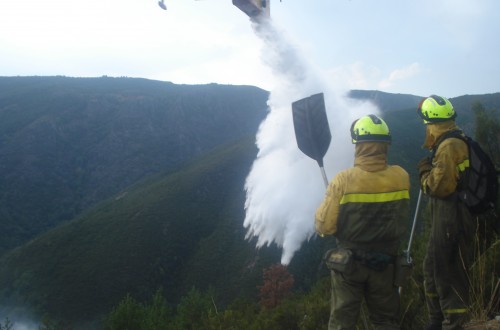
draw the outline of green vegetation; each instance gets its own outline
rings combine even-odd
[[[124,329],[326,329],[330,306],[329,276],[325,267],[319,267],[323,253],[331,245],[331,240],[310,239],[296,254],[283,276],[267,277],[280,279],[294,286],[280,293],[270,290],[262,275],[279,260],[280,251],[273,246],[256,250],[254,242],[245,240],[244,219],[244,183],[257,151],[254,144],[256,130],[265,113],[267,92],[252,87],[207,85],[199,86],[182,86],[139,79],[40,77],[0,78],[0,268],[0,304],[28,307],[43,320],[40,329],[51,330],[73,329],[82,322],[91,322],[91,328]],[[418,193],[415,165],[425,152],[420,150],[424,129],[414,110],[415,96],[402,96],[393,101],[390,94],[369,93],[369,97],[376,97],[394,136],[390,162],[401,164],[412,174],[412,197]],[[416,266],[410,284],[403,291],[402,321],[404,329],[420,329],[425,322],[421,267],[426,241],[426,225],[422,219],[412,251]],[[477,262],[474,291],[477,318],[485,318],[498,311],[498,244],[498,240]],[[455,99],[460,125],[481,133],[485,126],[474,127],[470,109],[475,100],[471,95]],[[491,126],[487,138],[499,133],[497,112],[483,110],[478,116],[493,116],[494,120],[477,120]],[[500,102],[500,94],[478,96],[481,106],[490,109]],[[273,298],[266,308],[258,300],[266,295]],[[6,318],[0,329],[9,329],[13,324]]]
[[[13,325],[11,321],[7,318],[6,318],[3,324],[1,322],[0,325],[0,330],[12,330]]]
[[[272,250],[257,252],[250,242],[244,243],[244,232],[240,222],[233,217],[236,213],[241,219],[244,194],[241,188],[255,154],[252,139],[237,144],[223,147],[170,175],[153,177],[110,200],[105,201],[80,217],[43,234],[20,249],[15,250],[2,258],[0,272],[1,296],[13,303],[26,302],[38,311],[47,313],[57,318],[82,321],[108,310],[122,298],[124,292],[129,292],[139,299],[145,300],[159,287],[163,287],[172,302],[176,302],[194,283],[203,289],[216,282],[225,301],[230,301],[240,294],[250,296],[260,274],[260,264],[273,255]],[[222,282],[217,280],[227,274],[235,275]],[[245,265],[261,255],[254,265]],[[24,297],[17,302],[17,297]]]
[[[174,313],[168,308],[163,297],[158,292],[153,298],[151,302],[144,304],[138,302],[129,296],[125,297],[120,303],[110,314],[103,324],[105,330],[142,329],[146,330],[157,329],[230,329],[234,330],[243,329],[281,329],[285,330],[302,329],[326,329],[329,312],[329,278],[324,278],[308,293],[297,293],[271,308],[263,306],[251,301],[238,300],[224,309],[219,309],[213,295],[208,292],[201,292],[194,288],[182,299]],[[159,323],[150,320],[163,320]]]
[[[142,304],[127,296],[122,301],[105,320],[105,330],[132,329],[139,321],[135,318],[130,318],[131,315],[149,315],[137,318],[146,322],[154,313],[164,316],[163,323],[147,328],[134,328],[138,329],[211,329],[215,330],[258,329],[308,330],[319,329],[327,329],[330,306],[330,276],[322,276],[307,292],[296,291],[276,304],[269,305],[268,300],[254,301],[237,300],[224,309],[216,307],[216,295],[213,291],[202,292],[193,288],[181,301],[174,312],[163,303],[163,309],[158,309],[159,301],[166,301],[157,293],[150,303]],[[500,240],[497,236],[496,242],[481,255],[477,255],[477,260],[470,273],[472,303],[470,307],[473,323],[477,324],[489,320],[500,313],[500,260],[498,256],[500,249]],[[410,283],[402,290],[401,329],[421,329],[428,323],[424,295],[422,265],[427,239],[427,229],[416,238],[413,249],[413,255],[415,266]],[[263,285],[258,287],[261,291],[269,277],[269,271],[274,270],[272,265],[266,270],[262,280]],[[358,329],[365,329],[361,319],[358,324]],[[478,236],[476,241],[477,245],[484,243]],[[287,282],[287,277],[283,277],[283,282]],[[124,325],[123,320],[131,320]],[[426,221],[425,228],[430,227]]]

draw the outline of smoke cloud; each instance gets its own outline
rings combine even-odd
[[[0,329],[21,330],[37,330],[41,328],[37,322],[28,308],[16,306],[0,306]]]
[[[268,102],[270,110],[265,120],[261,123],[256,138],[256,143],[259,151],[245,182],[246,197],[244,226],[247,230],[247,239],[256,238],[257,248],[274,244],[282,248],[281,264],[287,265],[303,243],[315,235],[314,224],[314,213],[324,196],[325,186],[319,167],[316,162],[305,155],[298,149],[294,132],[291,103],[300,99],[320,92],[324,92],[328,120],[332,137],[332,142],[324,159],[325,170],[329,181],[339,171],[352,165],[354,153],[349,131],[352,121],[364,115],[378,112],[376,107],[367,103],[356,102],[344,96],[347,91],[335,86],[300,53],[299,49],[286,40],[284,34],[276,29],[270,20],[253,23],[254,32],[263,42],[262,61],[272,69],[279,82],[271,92]]]

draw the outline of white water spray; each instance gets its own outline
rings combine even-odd
[[[291,103],[300,99],[320,92],[324,92],[326,109],[332,137],[332,142],[324,160],[325,169],[329,180],[340,170],[352,166],[354,149],[350,139],[349,129],[353,120],[367,114],[379,112],[372,104],[354,102],[346,98],[343,90],[335,90],[325,77],[301,56],[297,49],[293,47],[273,25],[271,20],[253,24],[255,32],[263,42],[263,60],[273,71],[279,81],[276,88],[272,89],[268,103],[270,111],[260,127],[256,138],[256,142],[259,152],[245,183],[246,194],[244,227],[247,228],[247,239],[257,238],[257,248],[274,243],[282,248],[281,264],[288,264],[304,242],[314,236],[314,213],[323,197],[325,188],[319,167],[315,161],[302,154],[297,145],[293,125]]]

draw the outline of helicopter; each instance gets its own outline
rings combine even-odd
[[[232,0],[232,3],[246,14],[251,18],[256,18],[262,16],[260,15],[265,15],[265,17],[270,17],[270,0]]]
[[[270,0],[232,0],[232,3],[246,14],[251,18],[257,18],[262,14],[269,18],[270,14]],[[162,10],[168,10],[163,0],[158,0],[158,4]]]

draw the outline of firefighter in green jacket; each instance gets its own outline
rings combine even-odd
[[[324,200],[316,211],[315,224],[317,233],[321,236],[334,235],[337,242],[337,248],[329,251],[327,264],[331,270],[332,286],[332,296],[329,329],[355,329],[360,312],[363,299],[365,299],[369,312],[369,319],[376,329],[399,329],[399,314],[400,302],[397,288],[394,284],[394,262],[399,250],[404,236],[408,229],[409,207],[409,175],[402,167],[387,164],[387,155],[391,137],[387,124],[380,118],[374,115],[369,115],[356,120],[351,127],[352,142],[356,144],[354,166],[339,172],[328,186]]]
[[[422,191],[429,196],[431,230],[423,266],[424,272],[424,285],[430,322],[426,329],[430,330],[441,329],[462,329],[467,319],[469,287],[467,277],[467,270],[473,257],[472,244],[473,234],[475,230],[471,215],[464,204],[459,202],[456,191],[460,179],[468,167],[468,148],[465,142],[459,138],[445,137],[451,132],[458,132],[463,134],[455,122],[456,113],[450,101],[443,97],[433,95],[424,98],[418,107],[417,112],[426,125],[426,133],[424,147],[433,152],[433,156],[424,158],[419,162],[418,167]]]

